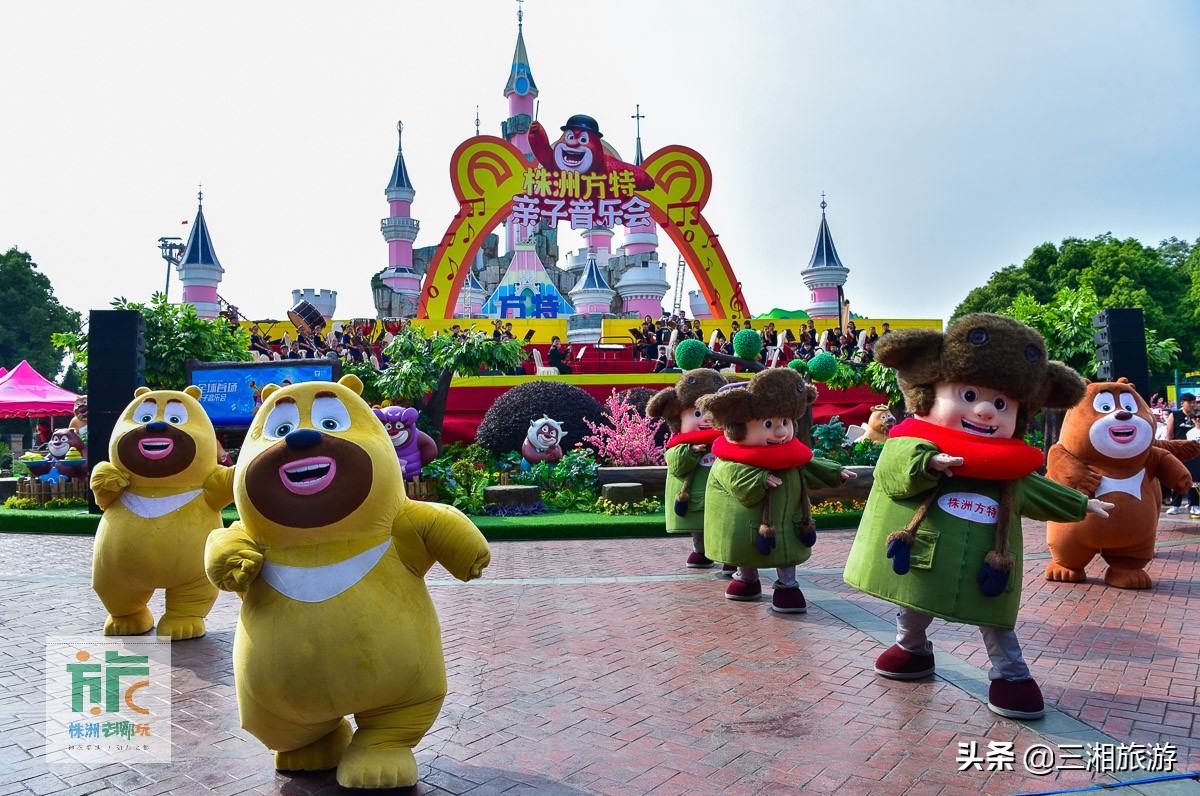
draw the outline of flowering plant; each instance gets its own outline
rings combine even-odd
[[[605,422],[595,423],[585,417],[584,421],[593,433],[584,440],[595,449],[597,456],[614,466],[630,466],[663,465],[665,461],[662,448],[655,442],[655,435],[662,421],[644,416],[634,404],[630,402],[628,392],[614,390],[604,403]]]

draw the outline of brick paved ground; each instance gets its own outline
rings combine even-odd
[[[811,607],[808,615],[781,617],[760,605],[723,600],[723,582],[681,568],[688,543],[681,539],[496,544],[486,580],[462,586],[438,568],[428,578],[443,624],[451,693],[435,727],[417,749],[422,794],[573,794],[1010,793],[1084,787],[1151,775],[1064,771],[1036,777],[1021,762],[1030,747],[1093,743],[1175,744],[1179,751],[1178,771],[1200,769],[1200,725],[1196,703],[1200,657],[1200,523],[1163,520],[1152,592],[1119,591],[1103,586],[1094,563],[1087,585],[1045,583],[1044,525],[1027,523],[1026,587],[1019,631],[1027,658],[1053,709],[1042,722],[1018,723],[996,717],[985,708],[987,660],[977,630],[934,622],[939,677],[909,684],[875,677],[871,664],[892,635],[889,605],[849,590],[839,578],[853,532],[823,532],[812,560],[800,570]],[[209,620],[209,636],[173,648],[173,764],[49,767],[44,759],[41,657],[45,636],[96,632],[105,614],[88,586],[92,538],[0,534],[0,793],[71,794],[320,794],[340,792],[330,774],[288,778],[273,772],[271,754],[239,728],[230,660],[237,600],[223,593]],[[1012,743],[1017,762],[1013,771],[958,771],[959,744],[972,744],[984,755],[990,743]],[[1155,794],[1200,792],[1200,785],[1176,782],[1121,790]]]

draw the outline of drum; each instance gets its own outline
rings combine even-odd
[[[305,300],[300,300],[287,313],[289,318],[299,331],[317,332],[324,327],[325,321],[319,310],[311,303]]]

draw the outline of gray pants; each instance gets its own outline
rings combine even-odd
[[[779,586],[785,588],[798,588],[798,583],[795,576],[796,570],[796,565],[777,567],[776,569]],[[751,567],[743,567],[739,566],[734,577],[741,581],[752,583],[759,581],[759,573],[757,568]]]
[[[988,677],[992,680],[1022,681],[1033,679],[1023,658],[1019,642],[1013,630],[1006,630],[990,627],[979,627],[992,667]],[[932,654],[932,645],[927,638],[926,631],[932,621],[933,616],[902,606],[897,612],[897,645],[911,654]]]
[[[702,531],[700,532],[694,532],[691,534],[693,542],[693,547],[694,551],[702,556],[705,554],[704,535]]]

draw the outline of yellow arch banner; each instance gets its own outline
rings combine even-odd
[[[451,182],[460,206],[439,245],[426,275],[417,314],[419,318],[451,319],[470,265],[487,235],[509,218],[515,198],[528,186],[527,171],[538,167],[507,141],[493,136],[478,136],[461,143],[451,158]],[[706,298],[714,318],[741,319],[750,316],[741,289],[715,233],[702,214],[711,190],[711,172],[706,161],[695,151],[683,146],[669,146],[654,153],[641,165],[656,181],[654,188],[636,194],[649,205],[650,216],[667,232],[689,265]]]

